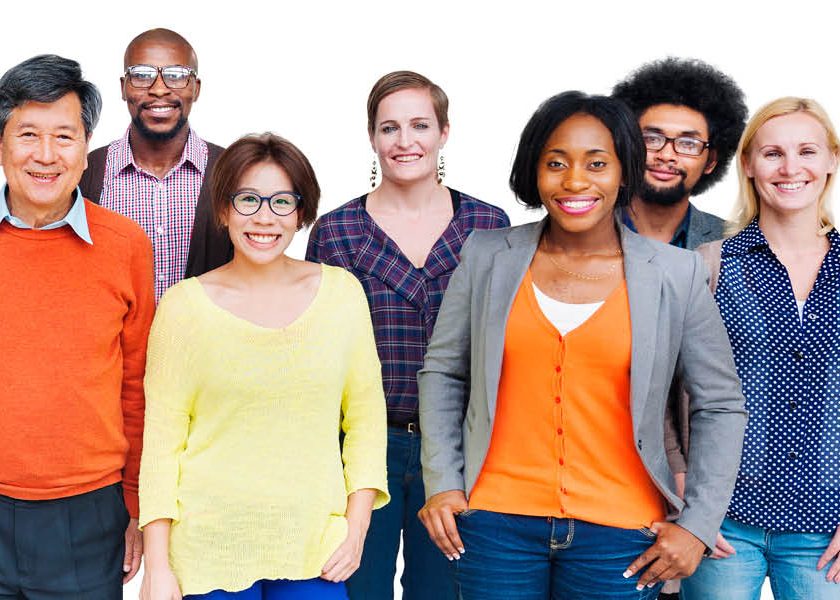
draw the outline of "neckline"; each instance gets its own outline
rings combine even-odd
[[[198,277],[193,277],[185,281],[192,284],[200,301],[205,303],[212,307],[213,311],[225,316],[232,323],[238,324],[239,328],[270,334],[283,333],[298,327],[303,323],[308,320],[316,305],[320,303],[325,293],[326,282],[328,270],[323,264],[319,264],[321,272],[317,290],[314,297],[299,315],[289,323],[281,327],[266,327],[253,322],[243,317],[239,316],[217,304],[209,295]]]

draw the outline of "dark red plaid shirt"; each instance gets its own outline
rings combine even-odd
[[[458,263],[461,247],[473,229],[492,229],[510,226],[509,219],[503,210],[451,189],[453,204],[457,208],[449,225],[434,245],[423,268],[416,268],[394,242],[373,220],[365,209],[366,194],[320,217],[311,230],[306,259],[346,268],[360,280],[368,298],[382,372],[389,424],[404,424],[418,420],[418,391],[416,373],[422,366],[425,353],[450,276]]]

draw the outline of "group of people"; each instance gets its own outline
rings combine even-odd
[[[196,54],[187,39],[159,28],[138,34],[126,48],[121,86],[132,121],[121,139],[87,153],[102,99],[74,60],[40,55],[9,69],[0,79],[0,157],[7,181],[0,207],[0,379],[0,599],[117,599],[144,557],[143,600],[392,599],[398,549],[403,545],[402,597],[413,600],[656,598],[758,600],[766,576],[777,599],[840,597],[840,243],[828,206],[840,143],[826,111],[810,98],[779,98],[749,118],[743,93],[729,77],[702,61],[670,58],[644,65],[604,96],[567,91],[542,102],[523,129],[508,181],[518,201],[546,216],[514,228],[502,209],[444,185],[443,147],[449,135],[448,98],[438,85],[411,70],[387,73],[373,85],[366,107],[372,152],[371,191],[319,217],[319,182],[306,156],[291,142],[272,133],[245,135],[225,149],[200,139],[187,120],[201,89]],[[719,182],[734,159],[741,186],[730,223],[695,208],[690,199]],[[285,253],[296,232],[311,225],[305,261]]]

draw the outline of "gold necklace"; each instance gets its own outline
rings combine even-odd
[[[604,279],[612,275],[618,267],[619,263],[614,263],[605,273],[598,275],[593,275],[586,273],[582,273],[570,270],[564,267],[558,263],[549,251],[547,238],[543,237],[543,245],[546,256],[557,269],[567,274],[582,280],[595,281]],[[620,247],[616,252],[609,256],[623,256],[623,252]]]

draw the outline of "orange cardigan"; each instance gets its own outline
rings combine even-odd
[[[631,346],[630,317],[626,286],[623,282],[588,320],[562,337],[538,307],[529,270],[516,294],[507,324],[498,400],[490,447],[469,501],[470,508],[515,514],[572,518],[625,529],[647,526],[665,516],[664,500],[644,468],[634,444],[630,406],[630,368]]]

